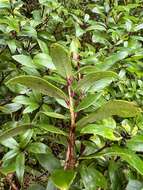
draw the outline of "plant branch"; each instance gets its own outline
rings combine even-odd
[[[73,100],[73,96],[71,88],[71,82],[69,79],[68,83],[68,87],[69,101],[69,107],[71,119],[70,130],[68,140],[68,146],[66,156],[65,167],[63,168],[68,169],[74,169],[75,167],[76,162],[75,153],[75,116],[74,109]]]

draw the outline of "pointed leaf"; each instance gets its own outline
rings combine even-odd
[[[85,165],[81,167],[80,172],[82,180],[83,183],[85,188],[87,189],[85,190],[96,190],[97,186],[98,187],[105,189],[107,188],[107,182],[105,177],[97,170],[93,167],[89,166],[90,167],[86,167]]]
[[[81,158],[82,159],[90,159],[99,157],[104,156],[119,156],[135,169],[142,175],[143,175],[143,162],[140,158],[140,157],[130,150],[126,148],[115,146],[113,146],[113,147],[105,149],[105,150],[99,153],[92,154]]]
[[[134,151],[136,151],[143,152],[143,135],[137,135],[131,138],[132,139],[127,140],[126,146],[130,149]]]
[[[51,151],[49,147],[43,143],[39,142],[35,142],[30,144],[29,144],[27,148],[28,151],[32,153],[41,154],[45,154],[49,152],[50,154]]]
[[[116,137],[114,134],[114,130],[111,128],[109,128],[101,124],[102,125],[98,124],[100,125],[92,124],[90,124],[88,125],[83,128],[82,127],[81,133],[86,134],[90,134],[99,135],[110,140],[117,141],[121,139],[121,137]]]
[[[79,90],[77,89],[82,89],[83,91],[87,91],[91,89],[92,88],[94,88],[96,90],[102,89],[103,88],[113,81],[113,80],[117,78],[118,76],[115,72],[107,71],[103,72],[99,72],[91,73],[87,75],[82,79],[79,82],[76,89]],[[99,87],[100,84],[100,89]]]
[[[52,153],[48,153],[46,154],[36,154],[36,157],[39,163],[44,169],[49,171],[50,173],[52,172],[56,169],[57,169],[61,168],[61,164],[59,159],[57,159]]]
[[[11,79],[6,83],[7,85],[20,83],[21,84],[33,89],[34,90],[36,90],[44,94],[49,96],[63,99],[67,99],[67,97],[64,92],[59,89],[58,88],[47,81],[38,77],[26,75],[25,76],[23,75],[24,76],[19,76]]]
[[[70,186],[72,183],[76,175],[76,172],[72,170],[66,170],[60,169],[55,171],[54,171],[51,176],[51,178],[53,182],[56,186],[57,187],[61,189],[62,190],[67,190],[71,187]]]
[[[61,130],[57,127],[51,125],[45,124],[41,124],[37,126],[41,127],[40,128],[45,130],[45,131],[53,133],[62,135],[67,136],[67,132],[66,134],[65,132]]]
[[[54,118],[63,119],[67,119],[69,118],[61,114],[53,112],[40,112],[48,116]]]
[[[68,51],[61,45],[56,43],[52,45],[50,49],[50,53],[54,64],[59,74],[65,78],[70,78],[72,75],[72,69],[70,57]]]
[[[26,124],[24,125],[23,125],[9,129],[2,133],[1,133],[0,137],[0,141],[3,141],[9,138],[13,137],[17,135],[25,132],[29,129],[30,129],[31,124]]]
[[[17,142],[14,138],[10,137],[10,138],[4,140],[0,142],[1,144],[11,149],[15,149],[18,148],[19,144]]]
[[[105,118],[107,118],[113,115],[116,115],[120,117],[134,117],[140,113],[141,111],[141,110],[136,104],[128,102],[129,101],[117,100],[112,100],[108,102],[100,108],[94,113],[92,113],[86,116],[77,122],[77,125],[80,126],[84,126],[89,123],[92,123],[96,121],[101,120]]]
[[[84,98],[82,100],[79,104],[75,109],[75,112],[77,112],[86,108],[87,108],[93,104],[96,100],[100,98],[101,94],[90,94],[88,95]]]
[[[23,183],[23,179],[25,167],[25,157],[24,153],[20,153],[16,158],[16,174],[19,180],[20,184],[22,184]]]

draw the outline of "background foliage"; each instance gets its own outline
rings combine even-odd
[[[143,148],[143,119],[141,110],[143,103],[143,67],[142,63],[143,57],[143,21],[142,0],[28,0],[0,0],[0,126],[0,160],[0,171],[1,189],[55,190],[59,189],[64,190],[97,190],[101,189],[108,190],[139,190],[143,189],[143,162],[142,158]]]

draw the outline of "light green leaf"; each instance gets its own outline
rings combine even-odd
[[[61,189],[62,190],[67,190],[71,187],[70,186],[72,183],[76,175],[76,172],[72,170],[66,170],[61,169],[54,171],[51,176],[51,179],[56,186],[57,187]]]
[[[100,108],[97,111],[86,116],[77,122],[77,125],[80,126],[84,126],[89,123],[93,123],[93,122],[107,118],[113,115],[116,115],[120,117],[134,117],[140,113],[141,111],[141,109],[135,104],[127,101],[119,100],[112,100],[108,102]]]
[[[66,134],[65,132],[61,130],[57,127],[51,125],[45,124],[41,124],[37,125],[39,128],[43,129],[48,132],[62,135],[67,136],[67,132]]]
[[[86,108],[87,108],[92,105],[95,101],[99,99],[101,95],[101,93],[99,94],[89,94],[85,97],[84,97],[77,107],[75,108],[75,112],[77,112]]]
[[[1,144],[11,149],[15,149],[18,148],[19,144],[17,142],[14,138],[10,137],[10,138],[4,140],[0,142]]]
[[[24,125],[23,125],[9,129],[5,131],[2,133],[1,133],[0,137],[0,141],[3,141],[7,139],[15,136],[22,133],[26,132],[31,126],[31,124],[26,124]]]
[[[56,68],[58,73],[65,78],[70,78],[72,75],[72,68],[71,63],[70,56],[68,52],[62,45],[56,43],[52,45],[50,49],[50,53],[54,64]]]
[[[27,55],[21,55],[23,54],[19,55],[16,55],[12,56],[12,58],[24,66],[34,68],[32,67],[36,67],[34,65],[31,57]]]
[[[114,134],[114,130],[111,128],[109,128],[101,124],[90,124],[88,125],[83,128],[82,127],[81,133],[86,134],[90,134],[99,135],[103,137],[113,141],[117,141],[121,139],[121,137],[116,137]]]
[[[101,157],[106,156],[119,156],[135,169],[142,175],[143,175],[143,162],[140,158],[140,157],[130,150],[126,148],[115,146],[113,146],[113,147],[105,149],[105,150],[99,153],[92,154],[87,156],[81,157],[81,159],[89,159]]]
[[[132,139],[127,140],[126,146],[130,149],[134,151],[136,151],[143,152],[143,135],[137,135],[131,138]]]
[[[37,40],[41,50],[43,53],[49,54],[49,50],[47,45],[44,41],[37,39],[39,40]]]
[[[82,89],[84,91],[88,91],[93,88],[96,90],[99,90],[99,86],[100,84],[100,89],[102,89],[109,84],[115,79],[119,76],[114,72],[108,71],[105,72],[99,72],[91,73],[87,75],[82,79],[79,82],[76,89],[79,90],[77,89]]]
[[[18,149],[14,149],[7,152],[2,159],[3,161],[4,162],[13,158],[17,155],[19,154],[19,149],[17,148]]]
[[[59,89],[58,88],[47,81],[38,77],[26,75],[21,75],[23,76],[19,76],[11,79],[6,83],[8,85],[15,84],[19,83],[33,89],[34,90],[36,90],[44,94],[49,96],[63,99],[67,99],[67,97],[64,92]]]
[[[23,179],[25,167],[25,157],[24,153],[20,153],[16,158],[16,174],[21,185],[23,183]]]
[[[25,148],[23,147],[27,147],[26,146],[30,141],[32,137],[33,133],[33,129],[28,129],[25,133],[20,136],[20,147]]]
[[[41,154],[45,154],[49,152],[51,152],[50,148],[46,145],[42,143],[38,142],[33,142],[35,143],[32,143],[27,146],[27,150],[32,153]]]
[[[140,181],[132,179],[130,179],[127,185],[126,190],[142,190],[143,188],[143,183]]]
[[[48,54],[44,53],[39,53],[35,55],[33,59],[33,63],[34,63],[36,67],[41,66],[43,66],[49,69],[50,69],[54,70],[55,68],[55,67],[50,56]]]
[[[85,190],[96,190],[98,186],[99,187],[105,189],[107,188],[107,182],[105,177],[97,170],[93,167],[91,166],[87,167],[84,165],[83,165],[80,170],[80,173],[82,180],[83,183],[85,188],[87,189]]]
[[[63,119],[67,119],[69,118],[61,114],[53,112],[40,112],[48,116],[54,118]]]

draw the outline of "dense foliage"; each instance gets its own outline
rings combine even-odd
[[[143,8],[143,0],[40,0],[0,0],[0,127],[0,182],[1,189],[56,190],[124,190],[143,190],[143,118],[142,114],[143,98],[143,64]]]

